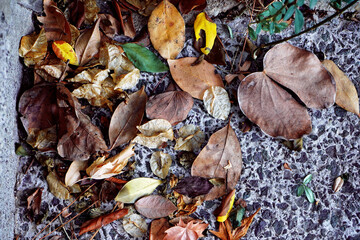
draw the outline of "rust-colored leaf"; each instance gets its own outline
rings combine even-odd
[[[206,178],[221,178],[226,179],[224,185],[220,186],[214,186],[212,190],[205,196],[205,200],[211,200],[220,197],[234,189],[240,177],[242,166],[242,160],[240,144],[234,131],[229,124],[228,125],[216,132],[210,137],[209,141],[195,160],[190,171],[192,176],[198,176]]]
[[[159,195],[149,195],[151,196],[147,196],[140,199],[135,202],[135,207],[137,211],[145,217],[154,219],[159,218],[166,217],[173,213],[173,212],[177,210],[177,207],[169,200]]]
[[[128,209],[126,208],[119,210],[112,213],[107,214],[103,216],[98,217],[94,219],[90,220],[87,221],[82,224],[79,235],[81,235],[87,232],[95,230],[112,222],[119,219],[124,217],[128,212]]]
[[[165,237],[163,240],[185,240],[183,239],[190,240],[196,240],[201,237],[203,237],[203,236],[202,232],[207,228],[209,224],[204,223],[200,223],[194,220],[193,220],[186,224],[183,222],[181,218],[180,217],[180,221],[176,226],[172,227],[165,231],[167,235]]]
[[[28,217],[30,221],[34,221],[40,213],[40,209],[42,196],[42,192],[43,188],[37,188],[27,199],[27,209],[26,207],[27,213],[27,217]]]
[[[186,57],[181,59],[173,60],[167,60],[170,67],[170,71],[173,78],[180,88],[185,91],[189,93],[192,97],[197,98],[202,100],[204,93],[209,87],[213,86],[217,86],[224,87],[221,76],[215,73],[215,67],[211,64],[204,60],[199,65],[192,66],[192,63],[197,59],[194,57]]]
[[[149,240],[154,240],[163,239],[166,235],[165,231],[171,227],[169,223],[166,218],[160,218],[162,219],[153,220],[151,223],[150,229],[150,233]]]
[[[121,30],[121,26],[119,21],[111,15],[109,14],[99,14],[100,22],[99,28],[110,38],[112,38],[116,35],[120,34]]]
[[[85,19],[85,6],[83,1],[81,0],[73,0],[69,5],[68,9],[69,9],[70,14],[69,15],[69,21],[77,27],[75,28],[80,28]]]
[[[255,213],[248,217],[244,218],[241,222],[241,226],[235,229],[234,232],[234,239],[239,239],[245,236],[253,220],[256,215],[260,210],[260,207]]]
[[[182,14],[188,14],[191,10],[195,10],[194,9],[199,11],[203,10],[206,6],[207,4],[206,0],[181,0],[179,3],[179,8]]]

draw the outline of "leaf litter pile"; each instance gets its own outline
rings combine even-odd
[[[285,146],[301,149],[302,137],[311,133],[312,125],[307,108],[322,109],[337,105],[359,116],[359,102],[355,87],[342,71],[330,60],[321,61],[312,53],[286,43],[274,46],[260,59],[248,59],[234,72],[223,79],[216,69],[231,62],[217,33],[217,26],[203,11],[207,1],[111,1],[110,12],[102,14],[95,1],[73,0],[66,4],[43,0],[44,12],[36,18],[36,32],[21,38],[19,54],[33,73],[33,85],[21,94],[18,109],[26,135],[17,153],[28,156],[42,165],[50,193],[41,188],[28,192],[26,214],[29,220],[39,224],[32,239],[55,238],[61,233],[69,239],[87,239],[95,237],[103,226],[114,223],[119,224],[118,234],[134,238],[155,239],[194,239],[214,235],[221,239],[239,239],[245,236],[260,208],[252,212],[246,211],[246,203],[235,194],[243,166],[238,128],[244,132],[251,130],[253,122],[268,136],[285,139]],[[182,15],[191,11],[198,11],[193,27],[195,54],[179,58],[186,42],[185,25]],[[42,194],[53,194],[56,198],[69,200],[49,216],[42,200]],[[201,126],[193,117],[193,104],[200,106],[201,114],[209,116],[219,127],[208,132],[207,124]],[[134,11],[149,18],[144,31],[136,32],[133,22]],[[216,199],[217,209],[203,218],[197,213],[197,207]],[[247,118],[242,126],[234,126],[230,120],[240,114],[239,108]],[[236,76],[239,80],[237,92],[227,92],[228,87]],[[156,85],[144,81],[144,76],[154,76]],[[137,175],[136,168],[145,165],[147,172]],[[215,219],[218,223],[215,228],[209,226]],[[248,42],[249,51],[255,46]],[[140,148],[147,154],[140,154]]]

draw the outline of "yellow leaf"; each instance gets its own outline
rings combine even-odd
[[[224,222],[228,217],[233,206],[235,198],[235,188],[233,191],[229,193],[226,197],[223,198],[222,203],[218,209],[215,211],[218,211],[217,221],[220,222]]]
[[[65,185],[70,187],[74,185],[77,181],[81,179],[81,176],[80,171],[86,169],[88,162],[89,161],[85,161],[77,160],[72,162],[65,176]]]
[[[64,41],[54,41],[52,44],[52,48],[57,57],[65,62],[67,62],[69,59],[69,63],[73,65],[79,65],[78,61],[77,56],[74,50],[70,44]]]
[[[42,28],[39,34],[33,33],[29,35],[23,36],[21,39],[19,51],[19,55],[24,58],[24,62],[26,66],[29,66],[34,65],[39,62],[46,56],[47,50],[47,40],[45,32],[46,31]]]
[[[217,34],[216,24],[207,20],[207,16],[206,13],[202,12],[203,13],[198,14],[194,23],[194,27],[196,40],[197,42],[200,38],[200,34],[201,30],[205,31],[206,38],[205,47],[200,49],[205,55],[209,54],[214,44]]]

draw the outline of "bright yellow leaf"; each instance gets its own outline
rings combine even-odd
[[[70,44],[64,41],[54,41],[52,45],[52,48],[57,57],[65,62],[67,62],[69,59],[69,63],[73,65],[79,65],[78,61],[77,56],[74,50]]]
[[[230,212],[232,209],[234,203],[235,197],[235,188],[233,191],[229,193],[226,198],[223,199],[222,204],[220,207],[223,208],[220,210],[222,210],[217,217],[217,221],[220,222],[224,222],[229,216]]]
[[[205,32],[206,39],[204,48],[201,48],[201,50],[205,55],[209,54],[214,44],[217,35],[216,24],[208,20],[206,15],[203,11],[202,13],[198,14],[194,23],[194,28],[196,40],[197,42],[200,38],[200,34],[201,30],[204,30]]]

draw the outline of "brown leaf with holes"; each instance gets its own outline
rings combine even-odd
[[[159,195],[149,195],[151,196],[146,196],[140,199],[135,202],[135,207],[137,211],[145,217],[154,219],[159,218],[166,217],[173,213],[173,212],[177,210],[177,207],[169,200]]]
[[[151,41],[154,47],[160,54],[163,58],[168,59],[175,59],[182,49],[184,45],[185,41],[185,24],[183,19],[181,15],[173,4],[172,4],[167,0],[165,0],[160,2],[158,6],[152,12],[148,22],[148,28],[150,36]]]
[[[182,90],[189,93],[193,97],[202,100],[204,93],[209,87],[213,86],[217,86],[224,87],[223,82],[221,76],[215,73],[215,67],[211,64],[204,60],[200,64],[193,66],[192,65],[196,59],[195,57],[186,57],[181,59],[171,60],[169,58],[168,62],[170,69],[171,74],[173,78]]]
[[[161,239],[162,240],[166,235],[165,231],[171,227],[169,223],[166,218],[161,218],[159,219],[151,221],[150,232],[149,240],[157,240]]]
[[[192,220],[186,224],[180,218],[180,221],[176,226],[172,227],[165,231],[166,233],[166,237],[162,240],[185,240],[183,239],[190,240],[196,240],[199,238],[205,236],[201,233],[208,227],[209,224],[204,223],[200,223],[197,221]]]
[[[219,197],[234,189],[240,177],[242,166],[242,158],[240,144],[235,133],[229,123],[228,125],[211,135],[209,141],[195,160],[190,171],[192,176],[198,176],[206,178],[221,178],[226,179],[225,184],[220,186],[214,186],[210,192],[205,196],[205,200],[211,200]]]
[[[27,198],[27,209],[26,207],[27,212],[27,216],[30,221],[34,221],[38,216],[40,213],[40,209],[42,196],[42,192],[43,188],[38,188],[28,197]]]

